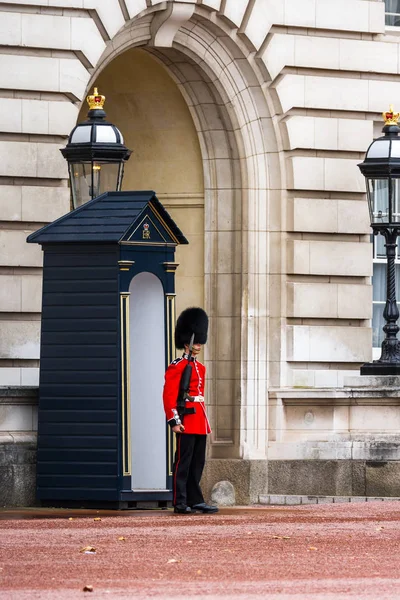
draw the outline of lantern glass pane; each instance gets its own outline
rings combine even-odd
[[[370,159],[377,158],[388,158],[389,156],[390,144],[390,140],[378,140],[373,142],[369,148],[367,152],[366,158]]]
[[[396,138],[392,140],[391,151],[391,158],[400,158],[400,139]]]
[[[117,144],[117,137],[115,132],[113,128],[109,125],[102,125],[98,124],[96,128],[96,136],[95,143],[112,143]]]
[[[370,211],[371,223],[388,223],[389,219],[389,179],[367,179],[367,188],[369,207]]]
[[[112,191],[118,191],[119,172],[120,168],[120,163],[107,163],[98,161],[93,164],[94,182],[94,193],[93,197],[97,197],[105,192]]]
[[[87,163],[72,163],[70,166],[70,177],[72,189],[73,205],[74,209],[89,201],[91,198],[91,162]]]
[[[91,124],[87,125],[81,125],[77,126],[71,136],[70,143],[90,143],[91,137],[92,125]]]
[[[393,223],[400,223],[400,179],[392,179],[392,199],[393,197],[392,204],[393,207],[392,220]]]
[[[73,208],[76,208],[107,191],[119,191],[121,182],[121,163],[108,163],[100,162],[92,162],[71,163],[70,169],[73,203]]]

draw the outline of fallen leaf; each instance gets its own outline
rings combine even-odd
[[[377,527],[376,530],[377,531],[383,530],[385,528],[381,526],[379,527]]]
[[[197,574],[201,574],[203,572],[201,570],[197,570]]]
[[[315,551],[317,550],[317,548],[312,546],[308,548],[310,549],[308,550]]]
[[[67,520],[71,521],[75,519],[73,517],[68,517],[70,518]]]
[[[99,517],[97,517],[92,520],[96,521],[101,521],[101,518]]]
[[[176,563],[180,562],[182,561],[177,559],[171,558],[173,559],[169,559],[167,562],[167,564]]]
[[[126,541],[126,538],[122,536],[118,538],[118,541]]]
[[[93,586],[91,585],[86,585],[83,587],[83,591],[86,592],[93,592]]]
[[[96,548],[91,546],[86,546],[79,551],[82,553],[88,553],[86,554],[96,553]]]

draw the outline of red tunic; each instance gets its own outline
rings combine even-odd
[[[210,425],[207,416],[204,402],[205,366],[196,359],[192,363],[192,373],[189,386],[188,395],[192,397],[196,397],[197,401],[186,401],[184,405],[188,408],[195,408],[195,413],[185,415],[183,424],[185,428],[184,434],[207,434],[211,432]],[[169,421],[177,416],[176,412],[178,392],[182,374],[188,362],[187,358],[183,357],[175,360],[169,365],[165,374],[165,380],[163,394],[163,400],[167,421]]]

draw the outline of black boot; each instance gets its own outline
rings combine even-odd
[[[174,508],[174,513],[179,514],[192,514],[196,513],[196,510],[186,505],[182,504],[178,505],[177,504]]]
[[[204,502],[199,504],[193,505],[192,510],[198,511],[200,512],[209,514],[216,513],[219,511],[218,507],[216,506],[209,505]]]

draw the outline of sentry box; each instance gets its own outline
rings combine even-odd
[[[155,502],[163,506],[171,499],[173,448],[172,436],[166,424],[162,403],[162,391],[165,368],[174,357],[173,333],[175,321],[175,249],[178,244],[188,244],[187,240],[152,191],[105,193],[30,235],[27,241],[41,244],[44,252],[43,293],[41,340],[37,475],[37,496],[43,505],[127,508],[141,502]]]

